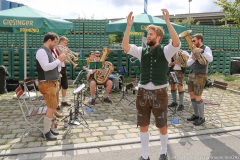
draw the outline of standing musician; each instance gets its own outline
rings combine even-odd
[[[43,121],[43,128],[45,136],[47,140],[57,140],[56,135],[60,134],[56,132],[51,129],[52,123],[53,115],[56,110],[58,106],[59,82],[59,72],[58,68],[60,67],[61,62],[65,61],[66,59],[66,54],[64,53],[60,54],[54,61],[51,50],[52,49],[56,46],[59,38],[57,34],[53,33],[47,33],[44,37],[44,42],[43,46],[38,49],[36,53],[36,64],[38,79],[38,87],[46,102],[47,107],[47,111]]]
[[[90,98],[90,102],[89,100],[90,105],[94,106],[95,105],[96,95],[96,87],[97,83],[94,78],[94,73],[99,72],[101,72],[101,69],[89,69],[85,67],[83,68],[88,72],[87,77],[90,84],[89,83],[91,96]],[[111,92],[112,86],[113,85],[112,81],[108,79],[104,84],[105,88],[106,88],[105,92],[103,96],[103,101],[108,103],[112,103],[112,101],[109,97],[109,93]],[[95,56],[94,61],[100,61],[100,59],[101,55],[99,51],[95,51]],[[113,70],[113,68],[109,68],[112,70]]]
[[[143,160],[149,160],[149,134],[148,130],[150,122],[150,116],[152,111],[155,118],[156,126],[160,132],[161,147],[160,154],[160,160],[167,160],[167,145],[168,141],[167,124],[167,115],[168,99],[167,88],[168,84],[167,79],[168,63],[170,63],[171,59],[174,55],[180,48],[181,44],[178,35],[170,22],[169,17],[169,13],[167,9],[161,9],[172,40],[173,41],[163,48],[160,43],[164,36],[164,32],[161,26],[149,25],[146,29],[148,33],[147,38],[147,48],[138,47],[135,45],[129,43],[130,32],[134,21],[133,12],[130,12],[127,18],[127,24],[126,29],[122,43],[122,49],[127,53],[133,56],[138,58],[141,62],[141,74],[139,87],[137,95],[136,104],[137,112],[137,125],[140,126],[140,137],[142,148],[142,156],[138,159]]]
[[[54,49],[51,49],[52,55],[55,61],[56,58],[57,59],[60,54],[60,53],[56,48],[52,48]],[[65,116],[63,114],[58,112],[57,110],[60,110],[59,101],[59,93],[58,96],[58,106],[56,111],[55,111],[54,115],[59,118]],[[63,63],[65,62],[61,62],[58,68],[59,76],[59,81],[61,79],[62,75],[60,74],[62,67],[62,63]]]
[[[66,98],[68,86],[68,80],[66,70],[66,62],[65,62],[63,63],[62,64],[61,75],[62,75],[60,84],[60,88],[62,88],[62,99],[61,106],[71,106],[71,104],[66,101]],[[69,41],[67,37],[63,36],[61,38],[60,36],[59,45],[58,44],[57,48],[62,54],[63,50],[59,47],[67,47],[68,41]]]
[[[169,63],[170,68],[170,72],[174,72],[179,83],[177,84],[177,88],[179,95],[179,106],[177,102],[177,94],[176,87],[176,83],[174,79],[170,73],[169,76],[169,81],[171,88],[171,93],[173,100],[173,102],[167,107],[175,107],[178,105],[178,106],[177,111],[182,111],[184,108],[183,101],[184,95],[183,86],[184,78],[184,74],[185,68],[183,67],[181,67],[181,65],[179,61],[176,57],[177,57],[176,54],[178,54],[177,52],[171,60],[171,63]],[[188,56],[189,58],[189,53],[186,51],[180,50],[183,59],[184,57],[187,63]]]
[[[194,51],[198,54],[202,54],[206,59],[207,61],[207,65],[201,65],[192,52],[187,63],[188,66],[190,66],[190,73],[188,79],[188,91],[189,91],[192,104],[194,110],[194,114],[189,118],[186,119],[189,121],[194,121],[193,124],[197,126],[200,125],[205,122],[204,113],[204,103],[201,97],[206,81],[207,77],[208,67],[208,63],[213,61],[213,58],[211,49],[203,44],[203,35],[201,34],[196,34],[192,36],[192,43],[197,47]]]

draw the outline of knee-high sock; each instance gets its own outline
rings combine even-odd
[[[44,128],[44,132],[45,134],[50,131],[50,130],[52,123],[52,118],[47,118],[49,117],[44,116],[44,122],[43,126]]]
[[[149,153],[149,132],[140,132],[140,137],[142,149],[142,156],[144,159],[148,159]]]
[[[202,118],[204,118],[204,103],[202,99],[201,100],[196,102],[197,103],[197,107],[199,111],[199,116]]]
[[[164,135],[163,136],[160,132],[160,136],[161,146],[160,154],[167,154],[167,150],[168,138],[168,133]]]
[[[173,99],[173,102],[176,103],[177,101],[177,94],[176,90],[171,90],[171,94]]]
[[[194,99],[191,99],[192,105],[194,110],[194,114],[195,116],[199,116],[199,113],[196,101],[195,97]]]
[[[179,93],[179,104],[183,105],[184,92],[184,91],[180,92]]]

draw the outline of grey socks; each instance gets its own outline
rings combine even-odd
[[[180,92],[179,93],[179,101],[180,105],[181,105],[185,104],[183,102],[184,95],[184,91]]]
[[[176,90],[171,90],[171,93],[173,100],[174,103],[177,103],[177,99],[175,98],[177,98],[177,94]]]
[[[199,117],[204,118],[204,103],[202,99],[200,101],[196,101],[197,106],[199,113]]]
[[[194,114],[195,116],[199,116],[199,114],[197,104],[195,97],[194,99],[191,99],[192,105],[194,110]]]

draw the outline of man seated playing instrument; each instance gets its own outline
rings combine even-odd
[[[90,75],[88,80],[90,84],[89,83],[91,96],[90,99],[90,105],[94,106],[95,105],[96,93],[96,85],[98,85],[94,78],[94,73],[99,72],[103,71],[101,70],[103,69],[89,69],[85,68],[85,71],[86,69],[89,75]],[[113,85],[111,80],[108,79],[103,85],[104,85],[106,89],[104,94],[103,97],[103,101],[108,103],[112,103],[112,100],[108,97],[110,92],[111,92],[112,86]],[[99,51],[95,51],[95,61],[100,61],[100,56],[101,56]],[[109,68],[112,70],[113,70],[113,68]]]

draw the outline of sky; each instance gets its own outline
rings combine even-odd
[[[144,0],[7,0],[9,1],[21,3],[28,6],[63,19],[75,19],[79,18],[94,19],[104,19],[125,18],[131,10],[135,15],[140,14],[144,12]],[[189,0],[148,0],[148,14],[155,16],[162,15],[161,10],[163,8],[168,8],[170,15],[181,14],[189,14]],[[219,6],[214,3],[215,0],[193,0],[190,3],[190,13],[216,12],[222,10]]]

